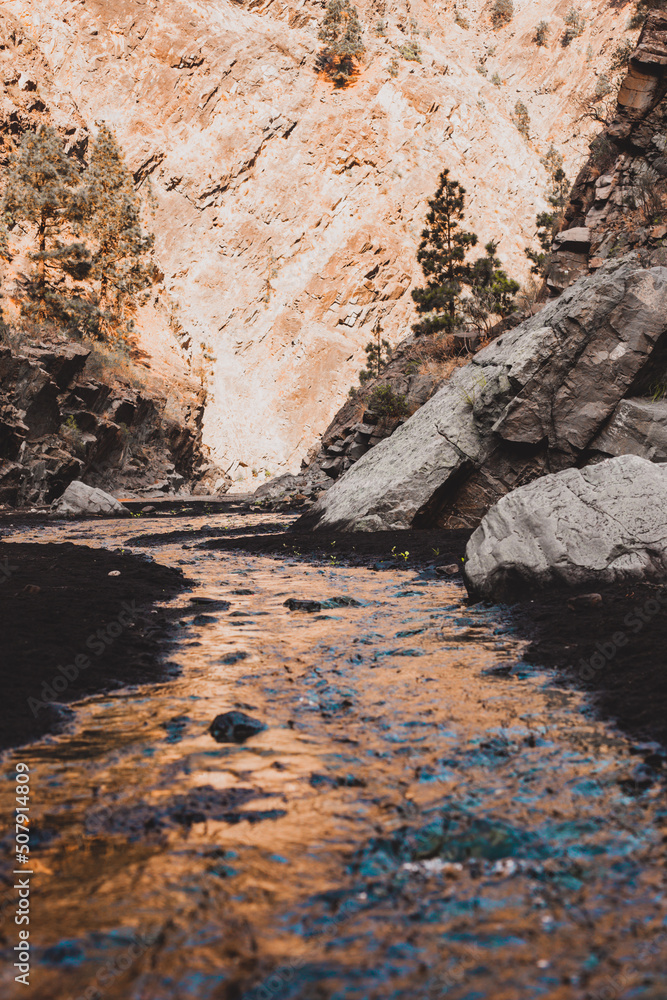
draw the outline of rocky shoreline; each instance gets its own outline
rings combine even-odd
[[[74,544],[10,542],[4,530],[0,546],[0,633],[2,640],[4,695],[0,709],[0,750],[17,746],[61,729],[70,718],[66,705],[85,696],[126,685],[154,682],[164,676],[164,659],[174,615],[164,610],[155,611],[155,605],[184,591],[188,583],[179,569],[159,565],[144,557]],[[0,527],[11,528],[12,521],[3,516]],[[22,518],[22,524],[38,522]]]

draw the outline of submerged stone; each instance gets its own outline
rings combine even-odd
[[[233,710],[217,716],[208,730],[216,741],[222,743],[242,743],[249,738],[263,731],[267,728],[265,724],[237,710]]]
[[[322,606],[321,602],[312,600],[304,600],[291,598],[283,602],[283,605],[291,610],[296,610],[314,613],[322,610]]]

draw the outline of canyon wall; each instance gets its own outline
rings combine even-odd
[[[362,363],[363,347],[378,321],[392,343],[407,334],[413,313],[410,290],[420,277],[415,255],[428,199],[445,164],[469,190],[468,220],[483,241],[499,238],[501,255],[516,275],[527,275],[523,246],[533,237],[535,213],[545,208],[546,171],[540,161],[552,142],[562,150],[571,177],[583,163],[593,122],[581,116],[581,102],[593,94],[621,41],[634,4],[587,0],[576,5],[587,20],[585,32],[564,47],[561,40],[571,2],[516,1],[513,21],[493,31],[488,3],[470,0],[466,4],[376,1],[359,3],[367,51],[350,86],[339,90],[316,67],[323,2],[181,0],[2,0],[0,10],[15,21],[48,70],[32,65],[36,93],[89,130],[101,119],[114,127],[138,182],[153,192],[158,261],[165,278],[162,294],[181,345],[204,367],[209,391],[203,434],[218,464],[247,489],[275,472],[296,468],[341,404]],[[528,139],[511,122],[517,100],[525,103],[530,119]],[[543,18],[551,23],[548,45],[535,45],[535,27]],[[420,47],[420,61],[404,58],[409,44]]]

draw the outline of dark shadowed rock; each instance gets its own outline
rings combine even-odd
[[[284,602],[284,606],[288,607],[291,610],[296,610],[308,612],[318,612],[322,610],[327,610],[346,607],[362,607],[361,602],[347,595],[343,595],[319,601],[311,600],[302,600],[291,598]]]
[[[509,494],[490,510],[467,544],[464,576],[470,595],[477,598],[512,599],[531,589],[553,586],[581,586],[621,581],[660,580],[667,577],[667,468],[634,456],[621,456],[581,470],[573,469],[544,477]]]
[[[222,743],[242,743],[251,737],[263,731],[267,728],[265,724],[237,710],[233,710],[217,716],[211,724],[209,731],[216,741]]]
[[[287,607],[290,610],[294,610],[303,611],[311,613],[322,611],[322,603],[317,601],[309,600],[305,600],[290,598],[284,602],[283,606]]]

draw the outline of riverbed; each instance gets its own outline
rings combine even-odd
[[[146,520],[22,525],[13,541],[62,542],[142,553],[184,571],[194,588],[167,603],[181,610],[162,680],[79,700],[65,731],[3,755],[2,815],[12,816],[15,762],[30,766],[33,885],[31,988],[15,983],[10,956],[14,941],[11,853],[4,851],[2,996],[121,1000],[260,1000],[405,1000],[664,999],[667,994],[666,804],[663,782],[641,762],[652,751],[594,715],[584,693],[562,687],[554,673],[530,663],[507,608],[468,604],[461,579],[402,564],[400,551],[380,565],[349,566],[335,554],[310,561],[298,552],[282,558],[201,547],[196,519],[186,515],[151,521],[151,533],[169,536],[162,546],[146,539]],[[267,726],[243,744],[216,743],[208,729],[214,716],[236,708]],[[216,513],[215,530],[260,532],[276,515]],[[290,600],[315,602],[308,611],[289,607]]]

